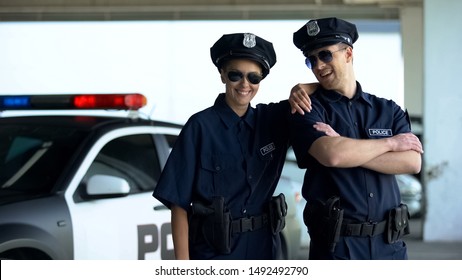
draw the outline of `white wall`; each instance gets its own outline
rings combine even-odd
[[[210,59],[209,49],[223,33],[252,32],[272,42],[276,50],[278,59],[269,76],[262,83],[258,94],[253,103],[277,101],[288,98],[291,87],[297,83],[314,81],[314,76],[304,63],[304,57],[292,42],[292,34],[307,21],[141,21],[137,22],[48,22],[0,23],[0,94],[45,93],[83,93],[140,92],[147,95],[149,104],[143,111],[156,119],[184,123],[190,115],[213,104],[216,95],[224,90],[217,71]],[[365,90],[376,95],[392,99],[403,105],[403,65],[401,53],[401,42],[398,24],[387,22],[357,22],[360,35],[359,39],[355,45],[355,66],[357,77]]]
[[[462,182],[461,178],[462,156],[461,148],[462,130],[462,97],[460,59],[462,40],[462,1],[456,0],[424,0],[424,116],[425,170],[425,180],[427,199],[427,214],[424,226],[424,240],[428,241],[445,240],[462,240],[462,213],[461,209],[462,195]]]

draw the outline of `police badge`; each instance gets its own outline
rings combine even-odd
[[[244,33],[243,45],[248,48],[252,48],[256,46],[256,36],[254,34],[250,33]]]
[[[318,25],[317,21],[310,21],[306,24],[307,30],[307,34],[310,36],[316,36],[320,31],[320,29]]]

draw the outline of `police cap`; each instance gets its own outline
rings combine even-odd
[[[325,18],[312,20],[309,21],[297,31],[293,34],[293,41],[296,47],[300,49],[305,55],[309,52],[318,48],[339,43],[344,43],[350,45],[352,48],[354,41],[355,43],[359,36],[355,25],[344,20],[333,17],[329,18]]]
[[[212,60],[215,66],[220,70],[224,62],[234,59],[244,58],[253,60],[262,65],[263,78],[267,75],[276,62],[276,55],[272,43],[265,40],[251,33],[236,33],[234,34],[225,34],[211,47],[210,51]]]

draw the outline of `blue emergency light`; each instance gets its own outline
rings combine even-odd
[[[103,109],[126,110],[138,110],[147,104],[147,100],[144,95],[137,93],[132,93],[130,94],[70,94],[64,95],[60,94],[48,95],[28,95],[6,96],[0,96],[0,111],[11,110],[48,110],[79,109],[91,110],[92,109]]]
[[[12,96],[10,97],[4,97],[2,100],[1,108],[26,108],[29,106],[30,102],[29,97],[23,96]]]

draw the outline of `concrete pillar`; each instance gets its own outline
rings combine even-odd
[[[423,232],[424,241],[462,241],[462,213],[461,209],[462,191],[462,154],[461,150],[462,128],[462,73],[460,69],[462,38],[462,0],[424,0],[424,26],[423,30],[424,40],[424,57],[423,61],[424,69],[424,92],[423,107],[425,151],[424,156],[424,177],[427,200],[427,209]]]
[[[420,117],[422,116],[423,104],[422,102],[423,98],[423,7],[406,7],[400,10],[401,31],[403,50],[404,72],[404,104],[411,116]]]

